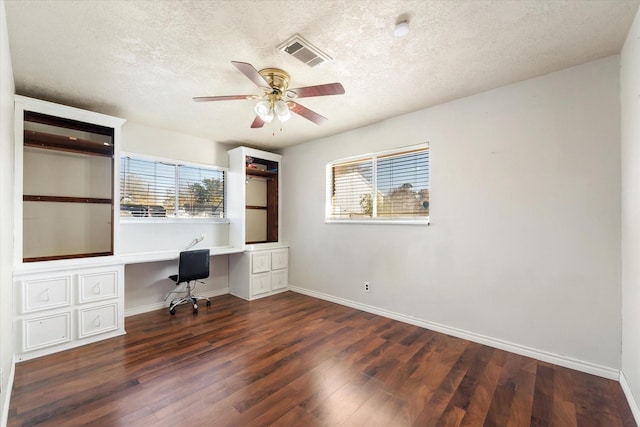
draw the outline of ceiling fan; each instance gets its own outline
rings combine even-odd
[[[325,122],[327,118],[297,103],[293,99],[309,97],[345,94],[344,87],[339,83],[334,83],[288,89],[290,77],[285,71],[275,68],[266,68],[258,71],[251,64],[237,61],[231,61],[234,66],[262,90],[262,95],[235,95],[194,97],[193,100],[197,102],[218,101],[250,99],[260,99],[255,107],[256,116],[250,128],[262,128],[265,123],[269,123],[276,117],[283,123],[291,117],[291,111],[319,125]]]

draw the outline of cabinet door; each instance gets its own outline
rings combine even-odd
[[[89,336],[117,329],[117,303],[107,305],[88,309],[79,310],[79,338],[83,338]]]
[[[251,278],[251,292],[252,296],[258,295],[270,292],[271,288],[271,273],[267,272],[267,273],[254,274]]]
[[[286,288],[288,285],[288,269],[281,269],[271,272],[271,282],[272,290],[277,290]]]
[[[65,276],[42,279],[31,279],[22,281],[22,312],[25,313],[60,307],[69,306],[71,302],[71,275],[65,275]]]
[[[284,249],[272,250],[271,265],[271,269],[274,270],[282,269],[288,267],[288,249]]]
[[[23,351],[29,351],[68,342],[72,339],[70,329],[71,318],[70,313],[66,312],[58,314],[23,320]]]
[[[253,252],[251,255],[252,274],[266,272],[270,271],[271,267],[271,253],[268,251],[262,251],[260,252]]]
[[[117,297],[117,287],[118,275],[117,271],[111,271],[109,272],[105,272],[90,274],[83,274],[79,275],[79,294],[79,302],[82,303]]]

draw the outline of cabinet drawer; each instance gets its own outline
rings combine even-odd
[[[68,342],[70,341],[70,326],[71,320],[69,312],[59,314],[29,319],[23,321],[23,351],[29,351],[50,346]]]
[[[281,269],[271,272],[271,284],[272,290],[276,290],[286,288],[288,285],[288,269]]]
[[[111,304],[87,309],[79,310],[79,338],[85,338],[85,337],[98,334],[117,329],[117,304]]]
[[[271,260],[271,269],[274,270],[282,269],[288,267],[288,249],[279,249],[272,251]]]
[[[110,272],[105,272],[90,274],[83,274],[79,275],[79,302],[82,303],[106,299],[113,298],[117,296],[118,271],[108,271]]]
[[[251,254],[251,271],[253,274],[258,273],[266,272],[270,271],[271,267],[271,253],[267,251],[263,252],[255,252]]]
[[[61,277],[33,280],[26,280],[22,282],[23,288],[22,312],[27,313],[47,309],[69,306],[71,302],[71,276],[61,276]]]
[[[255,295],[259,295],[265,293],[270,292],[271,288],[271,273],[267,272],[268,273],[264,273],[256,274],[251,276],[251,292],[252,296]]]

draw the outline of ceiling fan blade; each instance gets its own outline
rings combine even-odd
[[[257,99],[257,96],[253,95],[230,95],[228,96],[212,96],[198,97],[194,97],[193,100],[197,102],[218,101],[234,100]]]
[[[264,126],[265,122],[257,115],[256,116],[252,124],[251,123],[251,128],[261,128]]]
[[[266,81],[252,65],[248,63],[240,62],[236,61],[232,61],[232,64],[241,72],[255,84],[259,87],[270,88],[270,85]]]
[[[319,125],[320,125],[329,120],[325,117],[293,101],[288,101],[287,104],[290,110],[295,113]]]
[[[291,92],[295,94],[294,98],[299,98],[321,96],[344,94],[345,90],[341,83],[331,83],[327,84],[297,88],[287,90],[287,95]]]

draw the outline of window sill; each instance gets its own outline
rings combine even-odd
[[[386,220],[382,219],[325,219],[325,224],[364,224],[387,225],[406,225],[427,226],[431,225],[429,219],[421,219],[417,220],[411,219],[390,219]]]
[[[198,223],[200,224],[205,223],[222,224],[226,224],[230,223],[229,219],[225,218],[169,218],[165,217],[157,218],[152,218],[146,217],[136,218],[120,217],[120,224],[139,224],[144,223],[167,224],[175,224]]]

